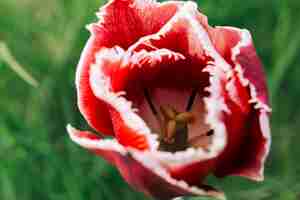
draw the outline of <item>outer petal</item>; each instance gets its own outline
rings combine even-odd
[[[91,87],[89,83],[90,71],[90,65],[95,62],[95,54],[101,47],[101,42],[99,43],[96,39],[94,35],[92,35],[85,47],[81,56],[80,61],[77,68],[76,77],[76,85],[77,89],[78,105],[81,112],[89,124],[95,129],[100,132],[104,134],[113,135],[112,123],[110,117],[107,107],[106,103],[95,97],[94,93],[92,92]]]
[[[96,35],[97,39],[101,41],[103,46],[108,47],[112,47],[117,45],[125,49],[136,42],[140,38],[147,35],[157,32],[174,14],[177,10],[181,3],[180,2],[176,2],[156,3],[155,1],[147,0],[112,0],[107,4],[103,7],[100,10],[97,14],[99,18],[99,22],[89,26],[90,30]]]
[[[242,30],[229,27],[218,27],[214,29],[210,29],[211,36],[217,49],[233,66],[234,70],[231,81],[227,85],[228,94],[229,94],[227,103],[232,109],[236,110],[230,118],[236,121],[227,123],[229,139],[229,146],[220,158],[220,162],[216,172],[218,176],[231,175],[245,176],[256,181],[263,180],[263,176],[264,162],[269,151],[270,143],[270,132],[268,114],[270,111],[268,104],[268,97],[266,83],[262,65],[256,53],[250,34],[247,30]],[[247,127],[234,127],[246,123]],[[242,148],[239,150],[231,147],[236,146]]]
[[[265,110],[270,111],[269,105],[267,88],[263,66],[258,56],[257,56],[255,48],[253,44],[252,38],[248,30],[229,27],[217,27],[213,29],[210,29],[210,35],[215,46],[219,53],[225,58],[226,58],[227,62],[232,63],[234,70],[237,71],[244,86],[250,86],[251,92],[252,103],[256,103],[258,107],[264,108]]]
[[[264,163],[267,156],[269,152],[270,143],[271,139],[270,136],[269,117],[267,112],[262,110],[257,110],[252,117],[251,126],[248,131],[249,135],[246,139],[247,142],[244,143],[243,154],[238,158],[240,158],[238,167],[233,171],[232,171],[231,175],[242,176],[247,177],[253,180],[260,181],[264,180]],[[247,159],[241,159],[245,157],[243,156],[247,156]]]
[[[169,199],[180,196],[212,196],[220,199],[224,199],[223,193],[219,192],[208,186],[202,186],[202,188],[192,187],[182,181],[178,181],[170,177],[168,173],[154,160],[152,160],[145,154],[141,152],[133,150],[127,150],[117,142],[114,140],[103,140],[94,134],[84,131],[79,131],[68,125],[68,131],[70,136],[73,141],[86,148],[109,161],[117,167],[121,174],[128,183],[140,191],[155,198],[164,200],[165,199]]]

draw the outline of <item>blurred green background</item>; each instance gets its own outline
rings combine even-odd
[[[125,200],[146,199],[143,195],[134,191],[127,186],[114,168],[101,159],[90,154],[70,141],[65,130],[66,124],[70,122],[78,127],[87,128],[86,124],[80,115],[76,105],[74,82],[75,67],[79,59],[80,53],[89,35],[84,26],[96,19],[94,14],[104,2],[100,0],[0,0],[0,7],[0,195],[0,200],[29,200],[33,199],[66,200],[100,200],[121,199]],[[225,190],[229,200],[293,200],[300,199],[300,104],[300,0],[253,0],[249,1],[231,0],[202,0],[198,2],[202,11],[209,16],[210,25],[230,25],[249,29],[252,33],[258,52],[264,63],[268,78],[273,109],[272,126],[272,150],[266,166],[266,181],[262,183],[255,183],[241,178],[231,177],[218,182],[219,186]],[[21,70],[25,69],[32,77]],[[37,79],[38,84],[32,78]]]

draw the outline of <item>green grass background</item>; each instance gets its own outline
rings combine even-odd
[[[96,19],[94,14],[103,1],[99,0],[0,0],[0,169],[0,200],[30,200],[34,199],[57,200],[110,200],[117,199],[128,200],[147,199],[141,194],[133,191],[122,179],[114,168],[100,158],[94,156],[71,142],[66,134],[65,125],[70,123],[82,128],[87,128],[86,123],[79,114],[76,104],[74,81],[75,67],[79,59],[80,53],[89,35],[84,26]],[[249,29],[252,33],[258,52],[264,63],[268,78],[273,110],[272,125],[272,150],[266,166],[266,182],[256,183],[237,177],[230,177],[217,182],[226,192],[229,200],[293,200],[300,199],[300,105],[300,0],[295,0],[202,0],[198,2],[202,11],[209,16],[210,25],[230,25]],[[39,86],[35,88],[23,80],[31,81],[28,77],[20,78],[25,73],[15,66],[17,62],[38,80]],[[7,55],[7,49],[11,55]],[[193,198],[199,200],[204,198]]]

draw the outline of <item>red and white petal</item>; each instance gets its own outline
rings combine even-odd
[[[225,121],[228,133],[228,144],[223,153],[219,157],[217,167],[215,173],[218,176],[232,175],[243,176],[253,180],[259,181],[263,180],[263,176],[264,162],[269,152],[270,144],[271,140],[270,136],[269,119],[268,112],[263,109],[256,109],[254,105],[249,103],[250,96],[248,87],[237,87],[242,85],[240,83],[231,87],[231,91],[238,90],[240,97],[234,100],[228,98],[226,102],[230,110],[232,110],[232,114],[226,117]],[[248,91],[248,98],[243,99],[241,98],[247,96],[246,91]],[[248,102],[242,102],[248,99]]]
[[[256,109],[262,109],[270,113],[271,109],[269,106],[268,93],[266,82],[264,70],[261,62],[256,53],[255,47],[254,47],[250,33],[246,30],[238,30],[241,38],[239,42],[232,50],[232,60],[235,65],[235,70],[237,71],[244,86],[248,85],[250,89],[250,93],[251,97],[250,103],[254,104]]]
[[[125,148],[115,140],[107,139],[102,139],[98,136],[86,131],[80,131],[75,129],[68,125],[67,129],[72,140],[76,143],[104,158],[116,166],[120,173],[129,184],[144,193],[157,199],[169,199],[180,196],[212,196],[220,199],[224,199],[224,194],[208,186],[197,187],[189,185],[183,181],[177,180],[171,177],[169,173],[155,159],[154,161],[149,152],[143,152]]]
[[[99,132],[105,134],[110,135],[114,135],[110,115],[108,111],[106,103],[96,97],[92,91],[89,81],[90,77],[90,65],[95,62],[95,53],[100,49],[102,44],[98,42],[95,36],[91,36],[84,49],[77,67],[76,76],[76,82],[78,103],[79,109],[91,127],[92,127]]]
[[[250,97],[248,88],[242,86],[242,85],[236,74],[234,74],[227,83],[226,86],[224,95],[225,99],[225,103],[230,111],[230,113],[225,113],[224,118],[225,125],[227,130],[227,144],[224,150],[220,156],[218,156],[218,162],[216,168],[216,174],[220,176],[222,174],[230,174],[231,170],[238,168],[240,160],[240,156],[245,159],[248,159],[247,156],[243,155],[244,151],[244,142],[248,142],[247,137],[248,131],[249,125],[250,127],[251,106],[249,102]]]
[[[74,128],[70,125],[68,125],[67,128],[68,133],[72,141],[87,149],[100,156],[107,160],[109,162],[113,164],[115,164],[116,156],[116,152],[122,155],[126,155],[126,149],[121,145],[113,139],[104,139],[98,135],[92,133],[88,131],[81,131]]]
[[[217,190],[209,186],[203,184],[195,185],[191,185],[186,182],[179,177],[175,177],[170,170],[161,165],[160,161],[156,160],[153,152],[140,152],[135,150],[131,150],[131,156],[145,168],[151,171],[146,172],[142,177],[143,183],[141,184],[145,184],[144,188],[146,188],[145,193],[155,197],[158,199],[169,199],[180,196],[203,196],[214,197],[220,199],[225,199],[223,192]],[[134,164],[136,167],[126,165],[130,171],[132,170],[136,172],[143,171],[142,167],[139,169],[140,166]],[[140,173],[134,173],[133,177],[134,176]]]
[[[247,177],[248,178],[257,181],[264,181],[264,163],[266,159],[269,152],[271,142],[270,133],[269,118],[269,114],[265,111],[261,110],[257,110],[252,120],[250,129],[248,131],[250,135],[247,139],[248,142],[245,144],[243,149],[244,153],[240,157],[240,163],[239,167],[234,170],[231,175]],[[247,159],[242,159],[243,157],[247,157]]]
[[[206,29],[207,27],[198,21],[199,15],[197,8],[197,4],[193,2],[186,2],[178,11],[156,34],[150,35],[140,39],[134,46],[145,45],[145,44],[159,48],[166,48],[179,53],[190,59],[201,61],[203,65],[198,65],[198,68],[204,67],[208,64],[207,61],[212,61],[214,65],[219,67],[225,71],[230,69],[231,67],[222,57],[214,46],[213,41],[210,37],[210,33]]]
[[[221,157],[219,166],[217,169],[216,174],[220,176],[229,175],[233,175],[244,176],[257,181],[263,180],[263,175],[264,163],[269,151],[271,141],[268,114],[271,110],[268,104],[268,97],[265,78],[262,65],[255,51],[250,33],[246,30],[241,30],[236,28],[226,27],[217,27],[212,35],[214,43],[217,47],[218,51],[233,65],[234,72],[230,75],[231,81],[227,84],[228,98],[227,102],[232,109],[236,110],[233,115],[228,117],[236,121],[227,123],[229,142],[229,147]],[[241,147],[240,153],[236,148],[231,149],[235,146]],[[237,124],[243,124],[243,122],[249,125],[242,127]],[[234,160],[234,162],[228,162],[228,160]],[[247,143],[240,143],[245,140]],[[224,41],[223,43],[219,41]]]
[[[152,150],[157,148],[158,144],[156,140],[156,135],[151,133],[149,128],[140,116],[136,113],[136,109],[133,109],[132,102],[124,97],[124,92],[120,91],[119,92],[115,92],[112,87],[112,79],[114,79],[113,75],[114,71],[119,70],[122,65],[122,60],[125,56],[125,52],[119,47],[108,49],[103,49],[97,53],[96,63],[91,66],[90,84],[95,95],[99,99],[109,105],[109,109],[113,123],[114,127],[115,135],[118,140],[121,144],[125,146],[129,146],[137,148],[141,150],[150,149]]]
[[[251,103],[256,104],[256,108],[262,108],[269,112],[271,111],[269,106],[268,95],[264,71],[263,66],[259,58],[256,53],[255,47],[254,47],[251,35],[248,30],[244,29],[240,29],[231,27],[218,27],[216,28],[210,29],[210,35],[215,46],[219,53],[226,58],[227,62],[232,63],[234,71],[238,72],[239,77],[242,82],[243,86],[247,86],[250,87],[251,97]]]
[[[192,122],[188,124],[188,133],[189,131],[188,140],[190,141],[194,141],[197,143],[198,138],[204,135],[211,130],[211,128],[209,124],[208,124],[206,120],[207,110],[202,96],[198,95],[195,98],[195,99],[190,112],[195,116],[193,121]]]
[[[97,15],[100,20],[96,23],[89,25],[91,32],[96,35],[97,39],[101,41],[103,47],[108,47],[119,46],[126,49],[131,45],[135,43],[140,37],[147,35],[157,32],[176,12],[178,8],[182,4],[179,2],[174,2],[156,3],[155,1],[147,0],[113,0],[101,8]]]

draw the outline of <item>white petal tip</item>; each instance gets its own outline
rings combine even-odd
[[[78,130],[73,127],[71,126],[73,125],[67,124],[66,128],[69,135],[72,140],[73,140],[75,134],[76,134],[77,131]]]

